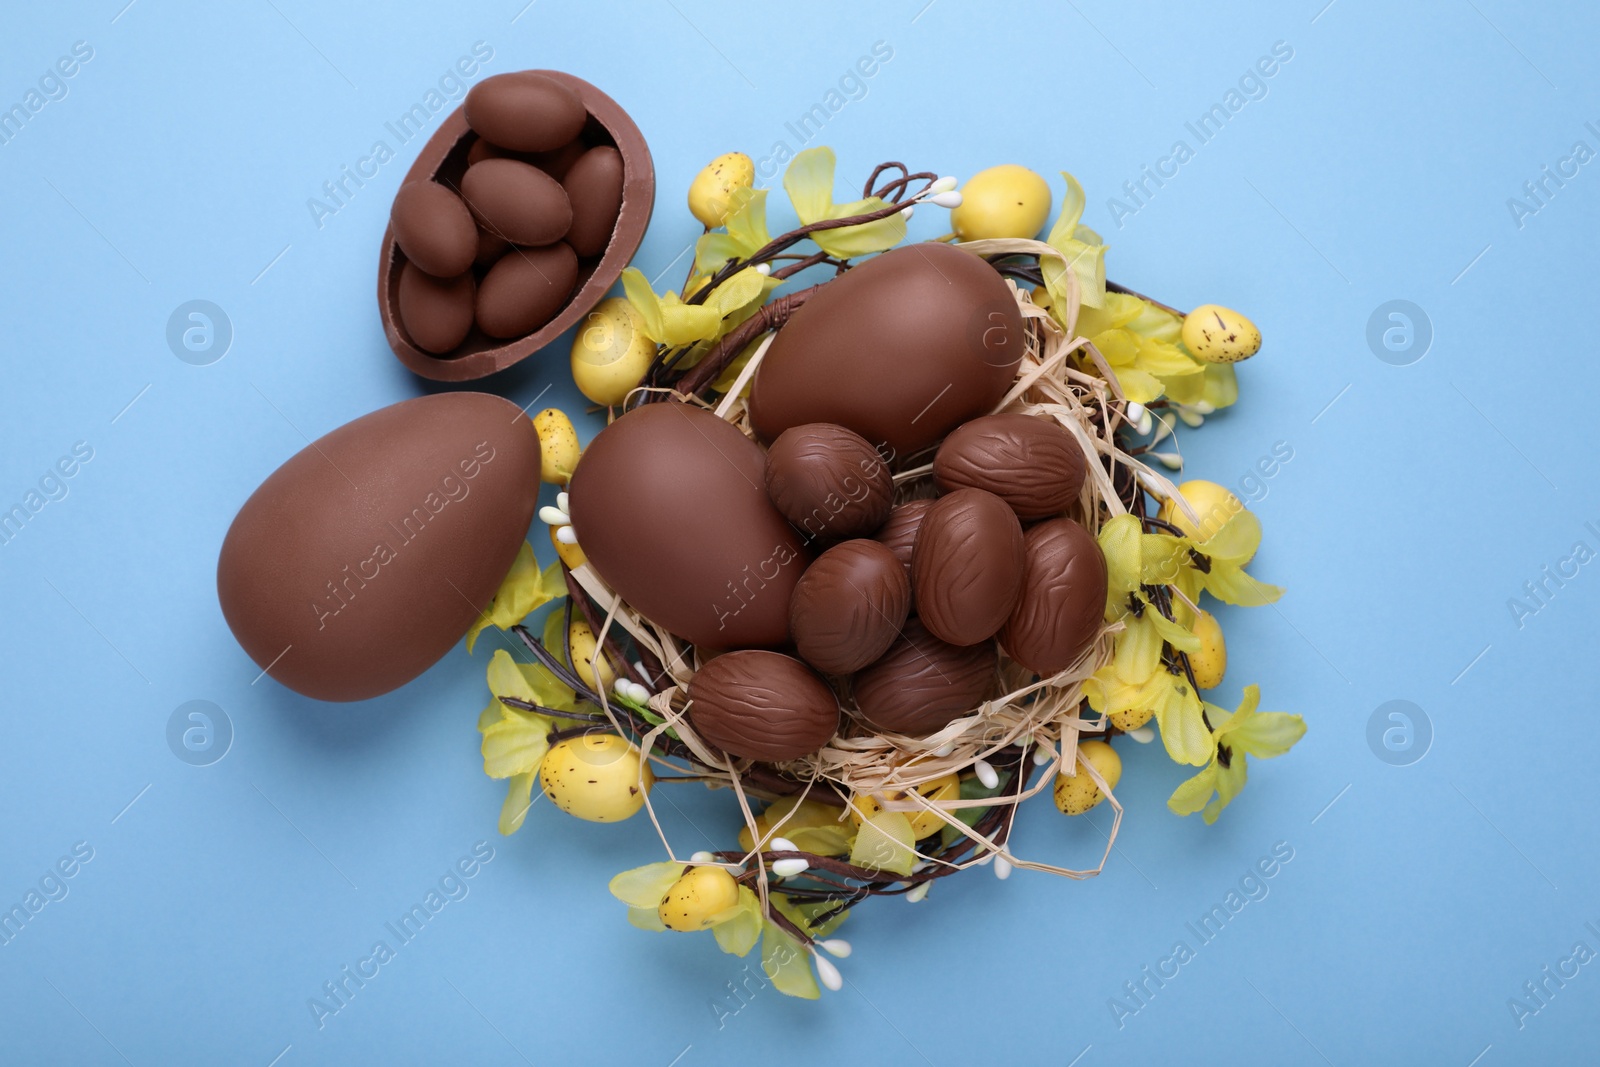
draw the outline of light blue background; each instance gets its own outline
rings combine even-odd
[[[1550,1063],[1591,1058],[1600,1029],[1600,962],[1585,967],[1519,1030],[1506,1001],[1600,927],[1593,619],[1600,564],[1588,564],[1519,629],[1506,602],[1600,528],[1589,414],[1600,165],[1589,164],[1519,229],[1505,203],[1600,120],[1594,6],[1467,0],[1118,4],[579,2],[359,3],[102,1],[10,7],[0,19],[0,105],[9,106],[80,39],[95,56],[0,154],[3,204],[0,502],[9,507],[79,440],[95,455],[0,554],[6,759],[0,781],[0,905],[16,902],[78,841],[94,856],[0,954],[0,1058],[9,1063],[765,1063],[839,1054],[914,1063]],[[1163,807],[1182,774],[1158,752],[1126,743],[1120,851],[1095,881],[974,873],[939,885],[926,903],[871,902],[850,921],[845,991],[808,1004],[762,990],[734,1015],[726,986],[745,966],[710,940],[636,932],[604,885],[615,871],[659,858],[649,822],[591,827],[539,804],[514,839],[494,833],[504,786],[483,777],[475,728],[487,656],[458,651],[408,688],[360,706],[319,706],[264,680],[228,634],[214,598],[213,565],[225,527],[250,490],[310,437],[424,389],[386,350],[374,301],[376,255],[389,204],[415,142],[319,229],[305,204],[479,40],[495,50],[485,72],[556,66],[596,82],[630,110],[652,143],[660,183],[655,220],[636,262],[676,285],[696,226],[682,207],[689,179],[716,153],[802,147],[786,128],[880,40],[894,56],[824,128],[847,189],[884,157],[959,176],[1005,161],[1081,178],[1115,278],[1183,307],[1216,300],[1254,316],[1267,348],[1240,371],[1242,403],[1182,439],[1191,474],[1236,485],[1278,441],[1294,450],[1255,505],[1268,534],[1254,571],[1290,590],[1278,608],[1224,612],[1232,656],[1223,702],[1259,680],[1265,707],[1303,712],[1310,732],[1289,758],[1253,764],[1249,789],[1212,829]],[[306,1003],[481,840],[495,859],[321,1030]],[[1224,931],[1119,1028],[1108,1005],[1279,841],[1295,855]],[[1027,808],[1016,841],[1027,855],[1089,867],[1110,813],[1068,822],[1042,801]],[[177,360],[163,339],[169,313],[192,298],[222,305],[236,333],[225,359],[201,368]],[[169,715],[189,699],[216,701],[233,722],[232,750],[209,768],[180,763],[164,740]],[[1424,307],[1435,334],[1425,359],[1401,368],[1376,359],[1364,336],[1372,309],[1397,297]],[[1435,738],[1420,763],[1390,767],[1368,749],[1367,718],[1391,698],[1424,708]],[[736,822],[726,796],[683,790],[661,805],[685,850],[729,840]],[[1208,145],[1184,130],[1280,40],[1294,55]],[[578,412],[561,343],[487,388]],[[1196,155],[1119,229],[1105,201],[1180,138]]]

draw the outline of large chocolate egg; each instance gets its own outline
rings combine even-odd
[[[1022,592],[1013,613],[1000,634],[1001,645],[1011,658],[1042,677],[1050,677],[1075,663],[1101,630],[1108,580],[1104,558],[1094,537],[1078,523],[1064,517],[1033,525],[1025,534],[1025,562]]]
[[[514,403],[485,393],[456,392],[425,396],[386,407],[333,430],[292,457],[265,480],[240,509],[223,542],[217,569],[218,596],[224,616],[242,647],[266,674],[304,695],[333,702],[365,699],[390,691],[420,674],[450,649],[492,599],[528,532],[539,490],[540,450],[536,432]]]
[[[517,71],[492,76],[474,86],[468,94],[464,106],[467,123],[482,137],[500,147],[521,152],[543,152],[553,150],[573,140],[583,129],[587,116],[582,98],[568,86],[554,79],[532,71]]]
[[[829,548],[803,573],[796,587],[790,609],[790,627],[797,650],[806,661],[825,673],[843,675],[859,670],[881,657],[895,639],[909,614],[911,595],[910,583],[902,566],[889,549],[875,540],[855,539]]]
[[[768,449],[765,476],[767,490],[775,505],[808,539],[838,540],[869,535],[885,523],[892,506],[894,489],[892,475],[878,452],[861,436],[841,426],[821,423],[795,426],[783,432]]]
[[[1086,467],[1084,455],[1070,432],[1052,418],[1018,413],[1000,413],[972,420],[955,429],[940,446],[934,460],[934,477],[944,490],[968,487],[985,489],[1006,501],[1024,522],[1061,514],[1078,496],[1085,479]]]
[[[759,446],[726,421],[701,408],[674,402],[657,402],[628,411],[594,438],[578,465],[569,489],[570,511],[579,543],[598,574],[635,609],[658,625],[695,644],[717,648],[772,647],[788,641],[788,608],[795,584],[810,559],[794,531],[767,498],[763,483],[764,457]]]
[[[825,286],[798,308],[774,339],[754,377],[749,405],[752,424],[762,440],[770,441],[792,426],[815,422],[839,423],[901,458],[933,444],[961,422],[992,410],[1010,386],[1024,349],[1024,325],[1014,294],[996,270],[973,254],[936,242],[905,246],[870,259]]]
[[[794,658],[770,651],[742,650],[715,657],[694,674],[688,687],[690,724],[701,737],[732,756],[763,761],[782,761],[800,758],[824,746],[837,730],[840,712],[834,692],[812,671]]]
[[[857,707],[870,725],[879,730],[915,736],[933,733],[955,719],[975,711],[982,702],[998,695],[998,654],[992,640],[966,647],[953,646],[930,634],[915,617],[907,622],[903,634],[882,658],[854,677],[852,691]]]
[[[918,613],[930,632],[942,640],[960,646],[973,645],[991,638],[1012,614],[1022,584],[1024,561],[1024,538],[1016,515],[1000,497],[979,489],[962,488],[936,500],[921,522],[913,554],[912,575]]]

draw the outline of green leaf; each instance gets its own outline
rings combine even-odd
[[[863,822],[858,831],[850,856],[850,862],[855,865],[901,875],[909,874],[915,863],[913,828],[906,813],[895,811],[880,811]]]
[[[801,151],[791,162],[785,172],[783,183],[799,220],[804,225],[830,218],[829,210],[832,205],[832,195],[836,158],[832,149],[826,146]]]
[[[498,824],[498,830],[503,835],[512,835],[522,826],[531,804],[532,790],[537,774],[537,770],[517,775],[510,779],[507,795],[503,804]]]
[[[749,887],[741,885],[739,889],[739,902],[727,917],[716,922],[712,929],[719,946],[724,952],[742,957],[748,954],[760,938],[764,921],[758,897]]]
[[[615,897],[633,907],[656,909],[668,891],[684,873],[685,866],[682,862],[664,861],[641,866],[619,873],[610,880],[608,888]]]
[[[770,922],[765,922],[762,935],[762,969],[778,990],[786,995],[806,999],[819,999],[820,991],[811,968],[808,952],[783,930]]]

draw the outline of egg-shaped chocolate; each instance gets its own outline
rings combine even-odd
[[[467,206],[457,193],[440,183],[426,180],[405,182],[396,194],[391,210],[391,223],[396,241],[409,261],[427,273],[440,278],[453,278],[470,270],[477,248],[477,227]]]
[[[519,337],[532,332],[552,319],[565,304],[577,282],[578,264],[572,249],[563,242],[537,248],[512,248],[494,263],[477,289],[476,321],[485,334],[499,338]]]
[[[981,703],[998,695],[998,655],[993,641],[962,647],[949,644],[930,634],[918,619],[912,618],[884,656],[854,677],[851,690],[857,707],[870,726],[878,730],[914,736],[931,734],[957,718],[974,712]]]
[[[795,426],[781,433],[768,450],[765,473],[766,490],[776,506],[809,540],[837,540],[870,535],[885,522],[893,505],[893,476],[879,453],[865,438],[841,426],[824,422]]]
[[[491,266],[512,247],[503,237],[485,230],[479,229],[476,252],[473,265],[484,270]]]
[[[905,570],[889,549],[875,540],[856,539],[840,543],[821,554],[801,576],[790,604],[790,629],[797,651],[806,661],[824,673],[842,675],[859,670],[881,657],[899,634],[910,610],[911,588]]]
[[[975,645],[995,635],[1010,616],[1021,588],[1024,562],[1024,540],[1019,521],[1009,506],[997,496],[980,489],[961,488],[935,501],[922,520],[913,552],[912,577],[918,613],[931,634],[957,646]]]
[[[998,640],[1008,657],[1042,677],[1049,677],[1075,664],[1099,633],[1102,625],[1108,581],[1104,557],[1094,537],[1085,528],[1069,518],[1057,518],[1036,524],[1025,531],[1023,584],[1019,599]]]
[[[885,545],[902,565],[909,580],[915,541],[923,518],[933,503],[933,499],[916,499],[894,506],[885,522],[874,535],[874,539]]]
[[[548,245],[562,239],[573,221],[572,207],[561,184],[532,165],[512,159],[491,158],[469,167],[460,182],[460,195],[481,227],[503,237],[512,244],[528,247]]]
[[[741,649],[712,658],[695,673],[688,686],[688,719],[698,735],[731,756],[769,762],[794,760],[820,749],[836,733],[841,713],[834,692],[814,672],[793,657],[770,651]]]
[[[589,150],[572,164],[562,183],[570,204],[573,217],[566,239],[580,257],[595,257],[605,250],[620,212],[623,197],[624,173],[621,155],[614,147],[600,146]]]
[[[432,276],[410,262],[403,267],[395,303],[401,324],[414,344],[426,351],[436,354],[445,354],[456,348],[467,336],[473,324],[476,287],[470,273],[447,279]]]
[[[875,256],[825,285],[800,306],[777,333],[753,379],[749,408],[753,428],[769,442],[790,427],[813,422],[838,423],[889,449],[893,458],[905,457],[934,443],[960,423],[992,410],[1010,386],[1024,350],[1025,329],[1017,301],[1004,279],[980,257],[935,241],[910,245]]]
[[[590,148],[580,137],[556,149],[545,152],[519,152],[503,148],[480,137],[474,140],[469,148],[467,159],[468,166],[489,158],[504,158],[515,159],[533,165],[558,181],[563,181],[571,166]]]
[[[946,491],[964,487],[984,489],[1006,501],[1024,522],[1060,515],[1079,495],[1087,473],[1084,455],[1072,434],[1053,418],[1010,412],[976,418],[958,427],[941,444],[934,459],[933,472],[938,485]]]
[[[321,700],[352,701],[381,695],[413,679],[451,649],[491,600],[526,537],[539,493],[540,445],[531,423],[511,401],[484,393],[454,392],[419,397],[378,410],[328,433],[286,461],[246,501],[226,533],[217,565],[218,596],[224,617],[247,654],[266,674],[295,691]]]
[[[593,568],[628,604],[651,621],[691,643],[714,648],[774,647],[788,642],[788,611],[795,584],[811,559],[795,532],[768,499],[763,484],[764,457],[761,448],[728,422],[697,406],[659,401],[630,410],[595,436],[577,467],[569,488],[569,508],[577,539]]]
[[[468,93],[464,106],[467,122],[481,137],[503,148],[524,152],[541,152],[556,149],[577,137],[587,121],[587,113],[581,98],[573,90],[549,77],[530,71],[496,74],[475,85]]]

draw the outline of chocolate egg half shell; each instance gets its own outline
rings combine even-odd
[[[936,242],[906,246],[875,256],[825,286],[798,308],[778,333],[754,376],[749,406],[752,425],[763,440],[772,441],[787,428],[813,422],[838,423],[902,457],[931,445],[960,423],[992,410],[1010,386],[1024,349],[1024,326],[1017,302],[1006,282],[988,263],[970,253]]]
[[[732,756],[763,761],[783,761],[796,759],[820,749],[837,731],[840,712],[835,694],[820,677],[796,659],[776,652],[757,650],[733,651],[712,659],[695,673],[688,687],[690,724],[702,738]]]
[[[856,675],[851,686],[855,702],[866,721],[875,729],[914,736],[931,734],[957,718],[975,711],[982,702],[998,695],[998,653],[992,640],[965,647],[951,645],[930,634],[917,618],[912,618],[884,657]]]
[[[934,477],[943,490],[971,487],[990,491],[1010,504],[1021,520],[1030,521],[1060,514],[1079,496],[1087,470],[1083,454],[1071,433],[1052,418],[1018,413],[1001,413],[973,419],[954,430],[939,447],[934,460]]]
[[[671,401],[635,407],[594,437],[578,465],[569,489],[570,512],[577,538],[591,565],[614,591],[648,619],[691,643],[716,648],[773,647],[788,641],[788,608],[795,584],[810,558],[794,531],[767,498],[763,483],[764,457],[759,446],[726,421],[701,408]]]
[[[306,696],[332,701],[361,700],[389,692],[420,674],[449,650],[492,599],[529,530],[539,491],[540,449],[537,434],[515,404],[487,393],[457,392],[425,396],[386,407],[333,430],[284,462],[244,503],[224,539],[217,566],[218,595],[223,614],[243,649],[270,677]]]
[[[857,539],[841,543],[825,551],[802,573],[790,605],[790,628],[798,652],[809,664],[828,674],[848,674],[869,665],[883,655],[896,638],[910,611],[911,587],[904,568],[889,549],[875,540]]]
[[[973,645],[991,638],[1010,617],[1021,589],[1024,564],[1024,538],[1016,515],[1000,497],[979,489],[962,488],[936,500],[921,522],[913,554],[912,575],[918,613],[929,631],[942,640],[959,646]]]
[[[817,423],[793,427],[781,433],[768,449],[764,481],[773,503],[808,539],[838,540],[869,535],[883,525],[892,507],[894,487],[891,473],[877,450],[857,433],[835,424]]]
[[[1042,677],[1050,677],[1075,663],[1101,630],[1108,583],[1105,561],[1095,538],[1083,527],[1071,519],[1057,518],[1031,526],[1024,536],[1024,574],[1021,595],[999,638],[1009,657]]]

